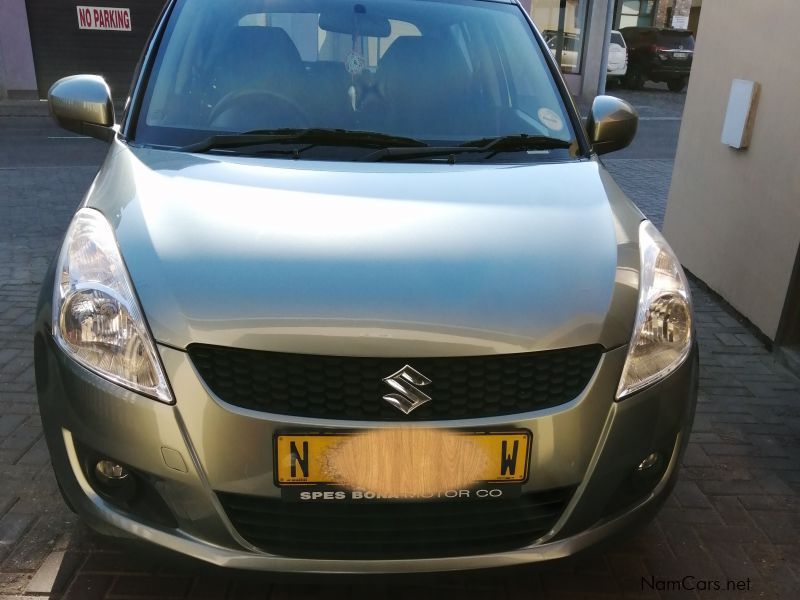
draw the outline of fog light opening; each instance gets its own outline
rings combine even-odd
[[[120,464],[111,460],[105,459],[100,459],[95,466],[95,473],[102,482],[109,483],[120,482],[128,478],[130,474],[127,468]]]
[[[119,504],[125,504],[132,500],[136,494],[138,488],[136,475],[129,467],[109,458],[100,458],[94,465],[91,476],[95,490],[107,500]]]
[[[638,466],[637,468],[637,472],[643,472],[648,471],[660,463],[660,453],[653,452],[644,458]]]

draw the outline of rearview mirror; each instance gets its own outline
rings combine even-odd
[[[598,154],[609,153],[627,147],[635,137],[638,127],[638,115],[635,109],[628,103],[618,98],[610,96],[597,96],[594,101],[586,123],[586,127],[593,150]]]
[[[116,133],[114,115],[114,110],[109,87],[102,77],[94,75],[75,75],[58,80],[48,91],[48,100],[51,114],[61,127],[70,131],[107,141],[111,141]]]
[[[350,35],[385,38],[391,36],[391,25],[388,18],[366,13],[366,8],[360,4],[354,4],[352,13],[341,9],[321,13],[319,19],[319,28],[325,31]]]

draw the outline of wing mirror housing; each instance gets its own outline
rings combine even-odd
[[[48,99],[51,115],[62,128],[77,133],[110,142],[116,134],[114,109],[109,87],[102,77],[95,75],[77,75],[59,79],[49,90]]]
[[[638,127],[638,115],[635,109],[628,103],[618,98],[610,96],[597,96],[594,100],[591,110],[586,122],[586,128],[592,148],[598,155],[613,152],[627,147],[635,137]]]

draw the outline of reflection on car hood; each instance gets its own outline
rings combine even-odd
[[[205,155],[126,147],[118,142],[86,202],[104,212],[115,227],[121,249],[156,340],[181,349],[194,342],[289,352],[387,356],[472,355],[548,349],[600,342],[609,347],[627,343],[633,318],[631,292],[639,278],[635,270],[618,268],[618,253],[630,240],[621,239],[619,219],[609,203],[608,189],[616,188],[596,161],[526,165],[366,164],[300,161]]]

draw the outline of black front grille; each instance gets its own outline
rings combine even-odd
[[[595,345],[543,352],[467,357],[404,358],[376,358],[306,355],[247,350],[196,344],[188,347],[189,355],[205,383],[221,400],[243,408],[295,416],[335,419],[392,421],[414,421],[471,418],[516,414],[563,404],[577,397],[587,385],[597,366],[602,352],[601,346]],[[383,380],[406,365],[411,366],[432,381],[423,391],[433,399],[407,415],[383,400],[382,396],[393,392]]]
[[[473,555],[514,550],[531,544],[551,529],[563,512],[575,488],[570,487],[529,494],[513,499],[504,499],[438,502],[398,502],[351,504],[311,504],[284,502],[274,499],[226,493],[217,494],[232,523],[242,537],[254,545],[272,554],[301,558],[377,559],[426,558]]]

